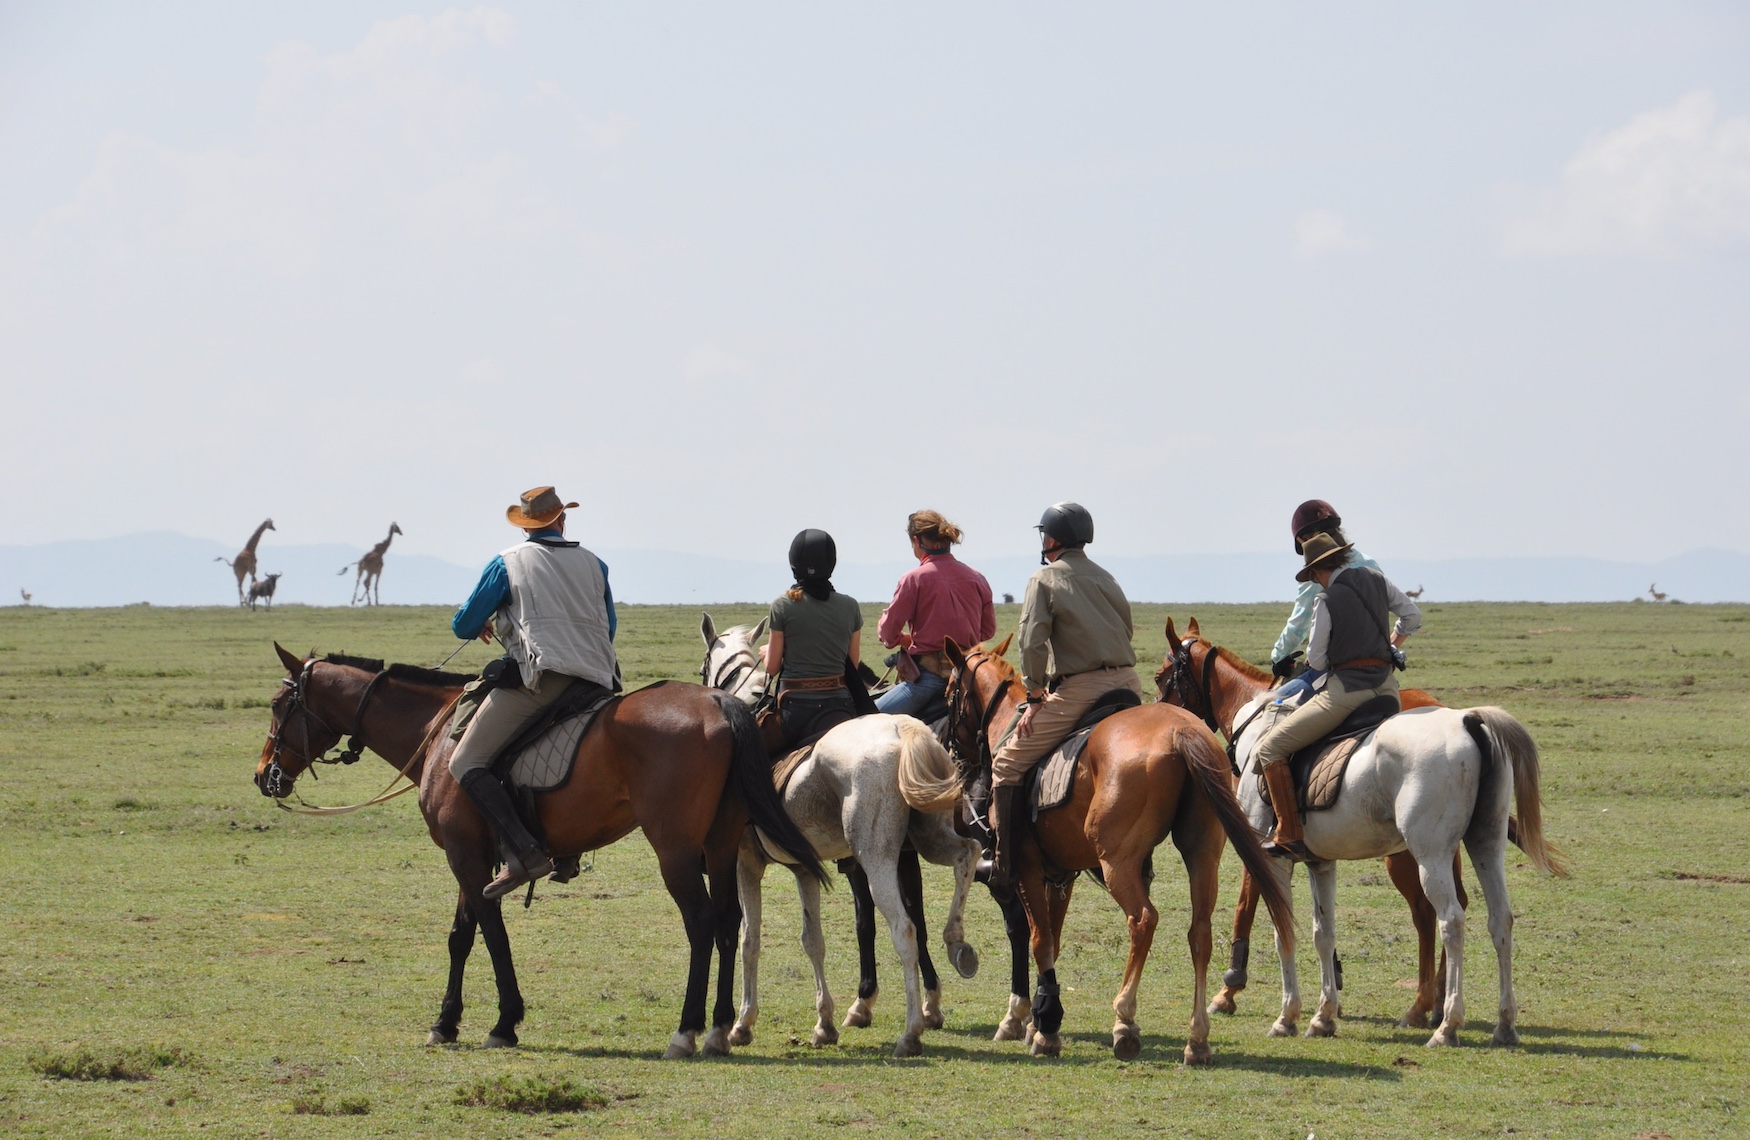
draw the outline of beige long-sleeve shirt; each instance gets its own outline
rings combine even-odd
[[[1131,643],[1133,628],[1130,606],[1121,588],[1108,572],[1087,558],[1083,551],[1071,549],[1033,575],[1024,594],[1019,633],[1022,677],[1030,692],[1042,689],[1058,678],[1103,668],[1134,666],[1136,659]]]

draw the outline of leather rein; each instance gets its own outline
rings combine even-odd
[[[980,653],[977,660],[955,686],[950,705],[950,731],[949,750],[964,775],[981,775],[990,768],[993,756],[989,733],[989,727],[1008,685],[997,686],[983,709],[970,719],[965,715],[969,702],[976,694],[976,678],[979,670],[993,659],[990,655]],[[970,765],[960,749],[960,728],[967,723],[976,723],[976,755]]]
[[[1218,647],[1208,641],[1200,681],[1192,664],[1190,646],[1197,638],[1193,637],[1182,641],[1165,678],[1161,683],[1162,694],[1159,700],[1164,702],[1169,688],[1177,695],[1181,706],[1201,718],[1215,735],[1227,738],[1226,752],[1234,775],[1238,777],[1237,743],[1249,726],[1269,705],[1268,701],[1262,703],[1241,723],[1229,732],[1221,727],[1216,718],[1212,690]],[[1203,710],[1200,714],[1193,698],[1201,702]]]
[[[281,684],[290,691],[290,702],[286,715],[270,733],[272,752],[268,773],[276,783],[285,773],[279,759],[282,749],[291,750],[282,738],[294,712],[302,714],[303,751],[294,753],[305,761],[307,770],[316,778],[315,765],[353,764],[358,761],[367,745],[361,739],[363,717],[367,704],[388,670],[377,671],[365,687],[352,716],[353,728],[348,732],[339,732],[311,708],[306,693],[317,659],[310,658],[296,678],[286,677]],[[323,807],[307,804],[295,790],[295,777],[287,793],[301,805],[295,807],[285,802],[287,796],[274,796],[276,807],[289,812],[312,815],[340,815],[385,802],[416,788],[417,784],[410,780],[407,786],[391,791],[427,750],[434,734],[430,733],[380,793],[366,801],[343,807]],[[344,750],[330,758],[325,750],[321,755],[309,756],[312,721],[323,730],[340,738],[349,737]],[[440,727],[445,718],[439,717]]]

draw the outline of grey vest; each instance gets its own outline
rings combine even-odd
[[[510,581],[510,598],[495,614],[495,630],[508,653],[518,661],[525,683],[533,687],[543,672],[555,672],[613,687],[618,664],[608,632],[606,608],[606,581],[596,556],[580,546],[550,546],[527,540],[501,553]]]
[[[1388,633],[1390,618],[1388,610],[1386,579],[1380,572],[1364,566],[1353,566],[1344,570],[1326,589],[1326,604],[1331,626],[1326,657],[1347,690],[1377,688],[1391,676],[1391,650]],[[1345,669],[1337,668],[1347,662],[1365,657],[1385,661],[1387,665]]]

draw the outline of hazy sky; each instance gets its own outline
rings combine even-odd
[[[404,548],[472,565],[513,538],[501,511],[524,487],[549,481],[585,503],[573,529],[593,545],[775,558],[802,525],[832,529],[848,560],[900,558],[905,513],[933,505],[967,526],[973,553],[1021,553],[1043,505],[1073,497],[1097,516],[1095,555],[1277,550],[1300,498],[1332,498],[1376,557],[1578,554],[1646,560],[1705,545],[1750,550],[1745,466],[1750,410],[1750,10],[1740,4],[1349,5],[739,4],[93,4],[0,2],[0,545],[165,528],[238,543],[268,514],[281,542],[373,542],[396,519]]]

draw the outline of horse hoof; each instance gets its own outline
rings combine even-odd
[[[426,1041],[427,1046],[449,1045],[457,1042],[457,1034],[453,1032],[447,1032],[434,1028],[428,1034]]]
[[[495,1033],[488,1035],[483,1046],[490,1049],[503,1048],[515,1048],[519,1043],[514,1035],[507,1037]]]
[[[1294,1037],[1297,1032],[1296,1022],[1279,1019],[1270,1028],[1267,1035],[1271,1037]]]
[[[1443,1024],[1430,1038],[1425,1045],[1430,1048],[1445,1047],[1452,1047],[1458,1045],[1458,1035],[1456,1029],[1449,1031],[1447,1026]]]
[[[1184,1064],[1188,1066],[1206,1066],[1210,1064],[1212,1059],[1211,1049],[1206,1041],[1188,1043],[1184,1051]]]
[[[1005,1017],[997,1028],[993,1037],[993,1041],[1009,1041],[1022,1040],[1026,1031],[1025,1021],[1012,1017]]]
[[[906,1034],[900,1038],[896,1044],[893,1054],[894,1059],[904,1059],[920,1056],[923,1051],[920,1039],[916,1035]]]
[[[693,1056],[696,1050],[693,1033],[678,1032],[672,1037],[663,1059],[670,1060],[684,1059]]]
[[[926,991],[922,1005],[922,1016],[925,1029],[944,1029],[945,1021],[941,1008],[939,991]]]
[[[1211,1014],[1233,1015],[1236,1011],[1237,1007],[1231,992],[1223,989],[1209,1004],[1207,1012]]]
[[[1320,1016],[1312,1019],[1306,1032],[1307,1038],[1320,1037],[1334,1037],[1336,1033],[1336,1026],[1334,1021]]]
[[[729,1030],[723,1026],[714,1026],[707,1034],[700,1046],[701,1056],[718,1057],[725,1057],[730,1055]]]
[[[872,1024],[872,999],[858,998],[847,1012],[846,1016],[842,1024],[844,1028],[866,1028]]]
[[[970,979],[976,976],[980,963],[979,956],[975,948],[964,942],[948,945],[949,960],[961,978]]]
[[[1122,1061],[1131,1061],[1140,1055],[1142,1044],[1138,1031],[1133,1027],[1120,1027],[1113,1030],[1113,1052],[1116,1059]]]
[[[753,1040],[753,1032],[749,1026],[738,1023],[731,1030],[729,1036],[729,1043],[733,1046],[741,1047],[751,1044]]]
[[[1515,1028],[1505,1022],[1498,1024],[1491,1038],[1491,1044],[1502,1046],[1518,1046],[1521,1040]]]
[[[1430,1025],[1427,1013],[1424,1009],[1412,1007],[1397,1023],[1397,1028],[1429,1029]]]
[[[1046,1034],[1040,1033],[1034,1035],[1030,1047],[1031,1054],[1036,1057],[1056,1057],[1061,1055],[1061,1037],[1057,1034]]]
[[[836,1045],[839,1040],[839,1033],[830,1024],[823,1022],[816,1026],[811,1037],[811,1044],[815,1047],[822,1047]]]

